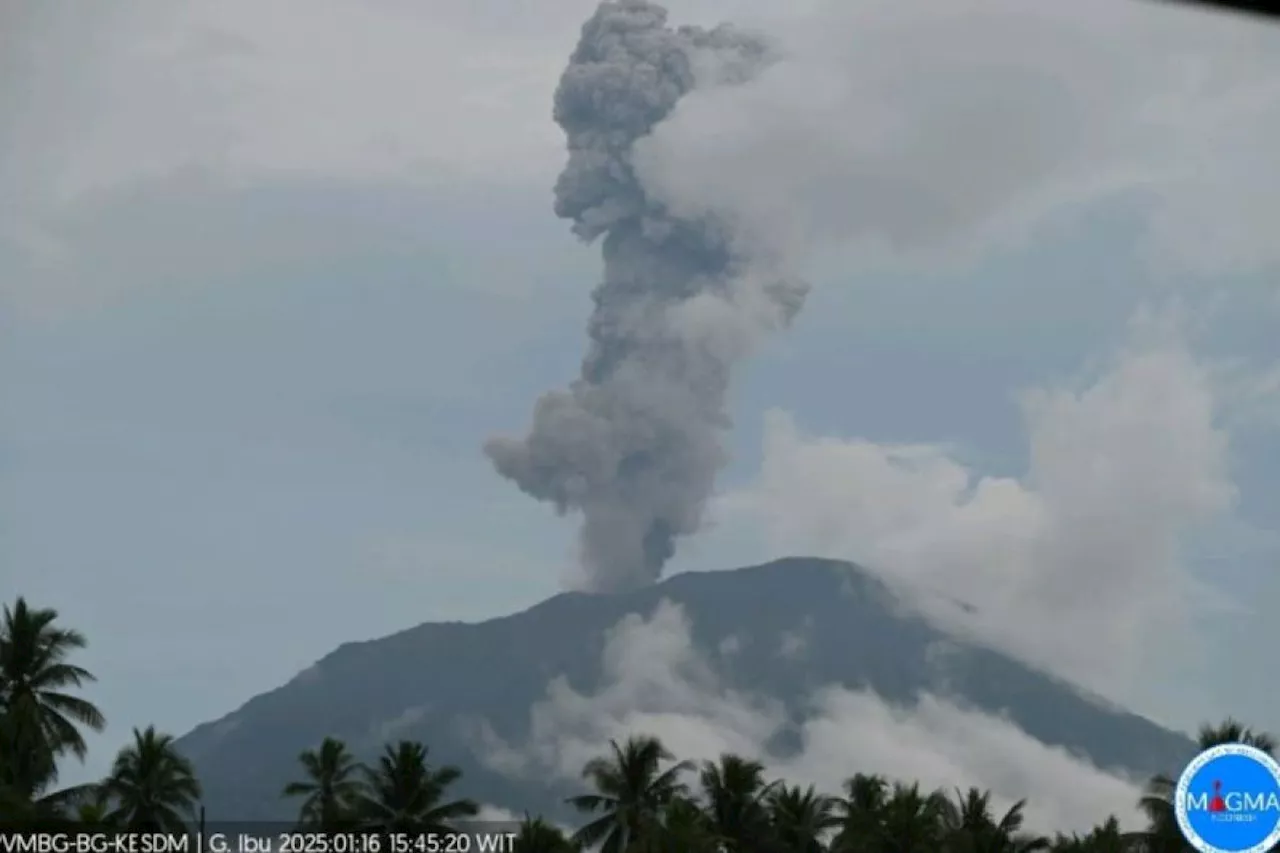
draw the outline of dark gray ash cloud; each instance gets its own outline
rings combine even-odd
[[[548,392],[536,402],[531,429],[525,438],[496,437],[484,447],[497,470],[531,496],[582,516],[581,557],[590,588],[604,592],[655,582],[674,553],[677,539],[698,530],[718,471],[727,461],[721,438],[729,425],[725,404],[732,366],[759,333],[785,325],[800,308],[807,289],[803,283],[771,274],[762,259],[750,257],[727,224],[708,215],[694,219],[674,216],[647,191],[633,164],[633,150],[696,84],[723,86],[747,80],[771,60],[766,43],[757,37],[723,26],[712,29],[668,27],[666,10],[646,0],[605,1],[586,24],[555,96],[554,118],[567,135],[569,160],[555,187],[557,216],[573,221],[573,231],[586,242],[602,238],[603,279],[593,292],[595,307],[588,326],[589,344],[579,378],[566,389]]]

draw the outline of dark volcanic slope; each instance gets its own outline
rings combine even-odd
[[[1140,717],[1102,705],[1074,688],[996,652],[954,640],[903,608],[881,584],[849,563],[793,557],[739,571],[681,574],[653,587],[622,595],[561,594],[521,613],[477,624],[425,624],[379,640],[344,645],[281,688],[257,697],[223,719],[200,726],[178,742],[194,761],[205,787],[209,820],[237,820],[292,816],[295,806],[279,799],[281,787],[296,776],[297,754],[330,734],[344,739],[364,758],[377,749],[388,733],[426,741],[435,760],[459,764],[465,772],[462,794],[518,811],[558,813],[565,791],[547,784],[515,783],[481,767],[458,736],[459,721],[486,718],[507,742],[520,742],[527,732],[529,707],[544,696],[549,678],[563,673],[580,692],[596,688],[604,633],[630,612],[648,616],[664,597],[685,607],[699,648],[712,649],[730,635],[747,641],[724,675],[732,686],[799,703],[813,688],[834,683],[872,688],[890,701],[909,702],[922,690],[945,694],[992,712],[1002,712],[1041,742],[1068,748],[1100,765],[1142,774],[1175,769],[1194,752],[1189,740]],[[781,636],[808,624],[806,653],[799,662],[775,655]]]

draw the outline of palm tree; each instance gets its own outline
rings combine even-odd
[[[1166,774],[1157,774],[1150,779],[1139,801],[1139,807],[1147,819],[1147,827],[1143,834],[1146,849],[1144,853],[1190,853],[1193,849],[1187,841],[1178,824],[1174,806],[1176,781]]]
[[[15,826],[39,826],[56,823],[63,819],[72,804],[57,796],[63,792],[33,798],[20,794],[18,787],[0,787],[0,818],[7,824]]]
[[[361,781],[356,773],[361,768],[342,741],[327,736],[316,750],[306,750],[298,756],[307,780],[291,782],[283,790],[283,797],[305,797],[300,810],[300,823],[324,830],[337,828],[353,819],[355,806],[362,791]]]
[[[956,801],[944,800],[941,805],[942,831],[948,853],[1027,853],[1050,848],[1050,839],[1023,833],[1025,800],[1015,802],[998,820],[991,814],[990,793],[971,787],[967,792],[956,790]]]
[[[822,853],[824,836],[841,824],[836,812],[836,802],[833,798],[818,794],[812,785],[804,789],[781,784],[771,790],[766,799],[770,816],[771,834],[776,841],[779,849],[788,853]]]
[[[687,795],[687,789],[679,777],[694,766],[689,762],[677,762],[663,769],[663,764],[675,760],[658,739],[651,736],[633,736],[620,746],[616,741],[610,740],[611,756],[594,758],[583,768],[583,776],[597,792],[568,798],[567,802],[584,813],[601,815],[575,832],[572,841],[584,848],[599,847],[600,853],[624,853],[648,831],[654,831],[664,807],[674,798]]]
[[[941,817],[945,809],[946,796],[939,792],[923,793],[917,782],[910,785],[898,783],[885,803],[881,813],[880,827],[882,842],[897,853],[934,853],[941,846],[942,832]]]
[[[708,814],[695,802],[685,797],[678,796],[671,799],[662,809],[659,825],[655,831],[647,835],[634,849],[639,853],[646,850],[656,853],[669,853],[674,850],[683,853],[720,853],[722,847]]]
[[[82,824],[88,824],[98,828],[113,825],[109,815],[110,809],[101,796],[86,799],[77,806],[75,814],[75,822]]]
[[[1218,725],[1206,724],[1199,729],[1197,739],[1201,750],[1224,744],[1237,743],[1254,747],[1274,757],[1277,743],[1274,737],[1267,733],[1252,729],[1232,718],[1228,718]]]
[[[533,818],[526,814],[517,834],[508,853],[577,853],[577,848],[559,828],[546,822],[541,818]]]
[[[700,785],[712,829],[727,853],[743,853],[758,847],[768,828],[768,812],[765,806],[765,799],[778,782],[765,783],[765,769],[763,763],[727,753],[720,756],[719,762],[705,762],[699,775]]]
[[[1177,823],[1174,806],[1176,779],[1166,774],[1157,774],[1151,778],[1139,802],[1140,808],[1147,817],[1148,825],[1142,836],[1146,848],[1145,853],[1186,853],[1193,850],[1183,835]],[[1270,734],[1254,730],[1229,717],[1219,725],[1206,724],[1200,728],[1197,739],[1200,752],[1224,744],[1237,743],[1255,747],[1269,754],[1274,754],[1277,742]]]
[[[133,742],[118,753],[110,773],[101,785],[101,791],[108,808],[106,819],[128,831],[185,832],[195,815],[196,806],[201,796],[201,788],[191,763],[175,749],[173,737],[156,731],[153,725],[143,730],[133,729]]]
[[[833,805],[840,818],[840,831],[832,843],[832,849],[847,853],[875,850],[880,842],[882,813],[886,803],[890,786],[887,780],[880,776],[858,773],[844,782],[844,797],[834,801]]]
[[[1147,848],[1143,844],[1142,839],[1133,833],[1122,832],[1117,819],[1112,815],[1104,824],[1097,826],[1089,833],[1082,837],[1077,834],[1067,837],[1060,834],[1049,849],[1059,853],[1146,853]]]
[[[393,746],[388,744],[375,767],[364,769],[366,788],[358,795],[356,812],[373,830],[454,833],[453,821],[479,814],[479,805],[470,799],[445,800],[446,791],[462,776],[461,769],[451,765],[435,768],[428,763],[428,748],[419,742],[404,740]]]
[[[68,752],[83,760],[87,748],[78,726],[101,732],[106,722],[95,705],[66,691],[95,680],[87,670],[66,662],[71,653],[88,645],[81,633],[56,626],[57,612],[51,609],[32,609],[22,597],[12,607],[6,606],[0,619],[0,786],[10,791],[7,798],[30,802],[57,779],[56,758]]]

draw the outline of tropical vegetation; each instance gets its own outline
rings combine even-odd
[[[1181,836],[1172,810],[1173,780],[1169,774],[1151,778],[1139,803],[1146,827],[1126,832],[1112,815],[1085,834],[1047,836],[1030,830],[1025,821],[1026,801],[998,807],[989,792],[978,789],[926,791],[918,783],[853,772],[839,792],[827,793],[772,777],[760,761],[730,753],[700,764],[676,759],[656,737],[639,734],[609,747],[583,768],[584,791],[567,802],[583,818],[577,829],[566,829],[538,816],[525,815],[508,853],[659,853],[1025,853],[1182,853],[1193,849]],[[132,740],[118,753],[106,778],[94,784],[58,787],[60,763],[86,756],[85,732],[101,731],[106,723],[96,706],[77,694],[95,679],[72,658],[87,645],[83,635],[60,624],[55,610],[35,608],[20,598],[0,615],[0,819],[6,827],[59,824],[166,832],[190,831],[200,816],[201,787],[191,762],[177,750],[173,738],[150,727],[134,730]],[[455,795],[463,774],[454,766],[433,764],[427,745],[407,740],[387,745],[371,764],[362,763],[340,739],[328,738],[299,756],[297,779],[283,786],[280,794],[297,804],[299,825],[320,830],[423,831],[454,832],[481,813],[477,801]],[[1230,720],[1199,732],[1201,746],[1244,742],[1273,753],[1274,739]]]

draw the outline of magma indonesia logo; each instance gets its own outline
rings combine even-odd
[[[1242,744],[1225,744],[1204,751],[1191,761],[1179,779],[1175,793],[1175,813],[1182,832],[1192,846],[1203,853],[1269,853],[1280,841],[1280,765],[1265,752]]]

